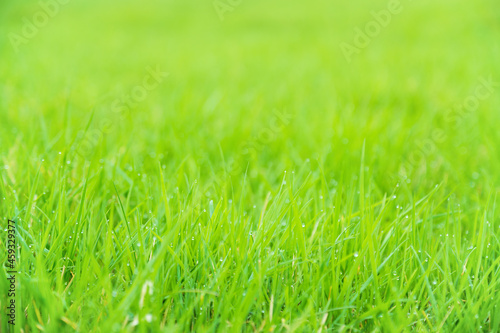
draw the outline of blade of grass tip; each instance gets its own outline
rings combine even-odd
[[[63,229],[64,219],[66,204],[66,176],[63,176],[60,185],[59,195],[59,199],[57,205],[58,209],[57,214],[57,227],[59,228],[55,229],[59,231],[59,230]]]
[[[92,123],[95,112],[95,108],[94,106],[91,110],[91,114],[88,121],[83,133],[83,136],[84,138],[89,129]],[[69,147],[73,147],[73,146],[75,142],[79,137],[78,132],[73,138],[73,139],[69,145]],[[77,153],[81,143],[83,140],[75,147],[75,150]]]
[[[307,258],[307,253],[305,241],[305,233],[302,226],[301,214],[296,199],[293,194],[293,190],[289,184],[284,184],[287,188],[291,207],[292,207],[291,211],[292,227],[290,228],[294,233],[296,237],[296,241],[298,242],[298,247],[301,253],[304,260]]]
[[[31,214],[31,210],[33,205],[34,198],[37,187],[40,172],[41,168],[41,164],[40,164],[37,171],[33,185],[31,189],[29,198],[28,203],[26,207],[26,213],[25,211],[24,221],[25,223],[29,223],[28,219]]]
[[[266,197],[264,203],[260,216],[259,222],[259,226],[258,229],[260,229],[262,225],[264,217],[271,194],[271,192],[268,192]]]
[[[385,206],[385,201],[387,197],[385,193],[383,200],[382,207],[380,211],[379,215],[375,221],[375,223],[371,223],[368,227],[370,229],[368,238],[369,254],[372,270],[372,274],[374,282],[375,292],[377,305],[379,303],[380,297],[378,277],[377,259],[374,242],[375,242],[374,230],[379,226],[383,218],[385,210],[386,204]]]
[[[434,295],[432,288],[429,282],[428,275],[434,262],[434,260],[429,262],[429,267],[426,271],[422,264],[422,263],[418,257],[418,255],[413,246],[410,246],[410,248],[414,254],[414,256],[417,261],[422,273],[423,277],[431,302],[432,308],[435,318],[438,318],[439,315],[438,310],[437,302]]]
[[[372,274],[364,283],[361,287],[359,291],[354,295],[353,296],[350,301],[350,304],[352,304],[370,284],[371,282],[377,274],[379,274],[386,264],[391,258],[394,254],[396,254],[399,249],[403,244],[404,243],[400,243],[385,259],[376,269]]]
[[[170,208],[169,206],[167,193],[162,169],[160,160],[159,162],[158,160],[158,168],[160,176],[162,197],[164,204],[165,207],[166,223],[167,230],[169,230],[171,225],[171,221]]]
[[[219,151],[221,157],[222,165],[225,166],[227,165],[226,162],[222,147],[219,141],[218,145]],[[224,166],[223,171],[226,178],[227,178],[228,174],[227,168],[225,167]]]
[[[177,234],[181,224],[179,223],[164,236],[159,249],[153,259],[148,262],[138,275],[133,284],[129,289],[127,294],[118,305],[114,314],[110,315],[107,322],[114,324],[116,317],[121,316],[125,313],[133,303],[133,301],[137,296],[139,288],[141,288],[146,279],[151,277],[158,273],[159,268],[162,263],[167,251],[171,251],[169,243]]]
[[[412,239],[412,245],[415,246],[416,246],[417,242],[417,237],[416,218],[416,205],[414,199],[412,202],[412,222],[411,220],[412,226],[412,231],[411,235]]]
[[[85,204],[86,192],[87,194],[88,181],[90,174],[90,166],[87,171],[87,173],[86,177],[84,181],[84,185],[82,191],[82,195],[78,211],[76,220],[78,224],[78,226],[76,229],[76,234],[72,242],[71,243],[70,248],[68,253],[70,254],[70,258],[73,258],[74,252],[76,245],[76,243],[80,241],[79,236],[81,231],[83,227],[84,219],[83,220],[83,215]]]
[[[68,139],[68,135],[71,131],[69,129],[70,125],[69,121],[70,99],[72,89],[69,85],[66,89],[66,100],[64,109],[63,126],[63,134],[65,142],[69,141]]]
[[[361,159],[360,174],[360,184],[359,182],[360,190],[359,203],[360,205],[359,210],[361,213],[361,220],[363,220],[364,216],[364,201],[365,197],[364,192],[364,173],[365,153],[365,147],[366,139],[364,139],[363,142]]]
[[[124,208],[125,206],[125,211],[129,211],[130,206],[130,202],[131,198],[133,192],[134,182],[132,182],[128,191],[128,196],[127,194],[126,202]],[[138,205],[138,206],[142,205],[142,203]],[[128,213],[131,214],[131,212]]]
[[[247,180],[247,175],[249,164],[248,162],[247,164],[244,175],[243,183],[241,187],[241,189],[238,211],[239,211],[238,215],[241,217],[245,216],[244,215],[243,213],[244,211],[244,206],[243,202],[244,196]]]
[[[489,194],[483,216],[479,223],[479,228],[476,239],[474,243],[478,245],[478,252],[476,256],[476,261],[475,276],[479,277],[479,273],[481,265],[483,254],[486,234],[486,230],[485,225],[488,219],[487,214],[487,210],[490,205],[491,200],[493,192],[492,193],[492,189]],[[474,234],[475,236],[475,229]]]
[[[122,211],[123,218],[125,221],[128,233],[131,240],[133,240],[133,239],[130,227],[129,222],[127,218],[126,213],[123,206],[120,196],[114,183],[113,182],[113,186],[115,190],[116,194],[118,198],[119,204]],[[131,246],[133,250],[134,255],[133,256],[134,261],[137,266],[136,250],[133,242],[131,242]]]

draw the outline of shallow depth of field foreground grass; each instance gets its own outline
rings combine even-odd
[[[0,2],[0,259],[7,263],[7,219],[16,220],[16,326],[7,324],[8,285],[6,269],[0,270],[0,331],[47,332],[422,332],[498,332],[500,328],[500,215],[499,211],[500,165],[500,7],[497,1],[387,1],[164,1],[62,1],[47,14],[46,2],[9,0]]]

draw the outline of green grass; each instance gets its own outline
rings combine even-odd
[[[0,270],[0,331],[47,332],[256,332],[421,332],[500,332],[500,215],[497,208],[500,185],[500,46],[499,3],[492,1],[401,1],[402,11],[349,60],[339,45],[354,42],[357,31],[373,20],[372,12],[388,9],[388,1],[242,1],[220,18],[211,1],[70,1],[15,50],[10,41],[41,8],[37,1],[6,1],[0,3],[0,215],[1,219],[0,258],[7,263],[7,218],[17,221],[16,327],[9,327],[6,314],[8,282],[6,270]],[[153,80],[151,70],[163,73]]]

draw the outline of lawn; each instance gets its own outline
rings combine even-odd
[[[500,213],[497,206],[500,187],[500,3],[490,0],[293,1],[235,0],[182,1],[94,0],[5,0],[0,3],[0,234],[0,332],[500,332]]]

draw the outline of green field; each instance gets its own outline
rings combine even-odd
[[[0,3],[0,237],[0,332],[500,332],[500,213],[497,206],[500,182],[500,3],[492,0],[289,1],[237,0],[178,1],[88,0],[5,0]],[[15,320],[7,307],[15,303]]]

